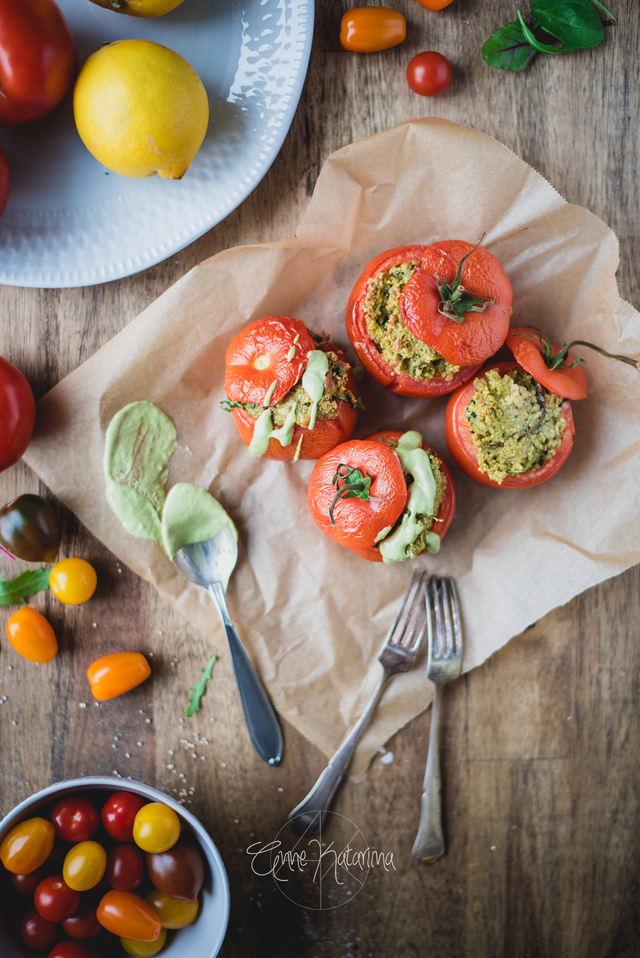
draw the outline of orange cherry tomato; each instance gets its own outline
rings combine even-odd
[[[166,851],[175,845],[180,835],[180,819],[176,812],[171,808],[163,803],[154,802],[143,806],[136,815],[133,830],[133,837],[136,844],[145,851],[151,853],[160,853]]]
[[[85,841],[77,844],[67,853],[63,866],[63,876],[66,883],[70,888],[76,891],[86,891],[96,886],[101,880],[106,870],[107,856],[105,849],[99,843],[92,841]]]
[[[113,890],[108,892],[101,900],[97,910],[97,918],[101,925],[109,931],[118,936],[136,941],[156,941],[161,934],[161,921],[149,904],[133,893]]]
[[[442,9],[451,4],[454,0],[417,0],[418,3],[426,9],[433,11],[437,11]]]
[[[77,605],[84,603],[93,595],[97,584],[97,575],[91,564],[81,558],[67,558],[59,562],[51,569],[49,577],[49,587],[58,600],[64,604]]]
[[[377,52],[398,45],[404,41],[406,34],[406,22],[404,17],[400,12],[385,7],[369,6],[355,8],[348,11],[343,15],[341,22],[340,42],[345,49],[355,52]]]
[[[42,866],[49,856],[53,847],[55,835],[55,829],[51,822],[39,817],[35,817],[22,822],[15,826],[7,835],[0,846],[0,860],[7,870],[16,874],[27,875]]]
[[[55,634],[51,626],[41,613],[28,605],[16,610],[6,623],[6,634],[9,641],[18,653],[27,659],[42,664],[50,662],[57,654],[58,646]]]
[[[92,663],[89,667],[87,674],[94,697],[102,702],[129,691],[146,680],[152,672],[147,661],[141,653],[133,652],[122,652],[104,656]]]

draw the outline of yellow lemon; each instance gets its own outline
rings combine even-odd
[[[121,175],[132,177],[147,177],[156,174],[168,179],[182,179],[206,135],[209,113],[207,94],[197,73],[185,59],[175,52],[157,43],[141,40],[120,40],[103,46],[88,58],[79,73],[74,91],[74,112],[77,129],[85,145],[101,164]]]
[[[171,11],[181,4],[185,0],[92,0],[90,1],[104,8],[113,10],[119,13],[127,14],[132,16],[149,18],[163,15]]]

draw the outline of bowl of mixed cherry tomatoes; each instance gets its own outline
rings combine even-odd
[[[225,867],[214,843],[198,819],[171,798],[141,783],[117,783],[106,777],[90,777],[53,784],[15,807],[0,824],[0,877],[3,905],[0,914],[0,954],[5,958],[41,955],[51,958],[119,958],[128,955],[148,958],[157,955],[215,958],[223,942],[229,915],[229,890]]]

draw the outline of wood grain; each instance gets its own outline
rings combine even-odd
[[[209,828],[227,863],[234,903],[223,958],[278,955],[282,958],[386,958],[390,955],[489,958],[635,958],[640,954],[638,736],[640,567],[602,584],[542,620],[444,693],[442,749],[448,855],[431,867],[420,866],[411,859],[429,731],[430,714],[420,716],[389,743],[393,763],[373,762],[362,782],[343,787],[334,809],[358,826],[372,847],[393,853],[394,870],[374,869],[354,899],[330,910],[315,911],[291,902],[270,878],[254,875],[246,849],[253,841],[272,841],[323,765],[322,756],[290,727],[286,727],[286,755],[281,769],[270,769],[258,760],[247,740],[224,646],[202,709],[191,721],[183,717],[187,693],[211,653],[204,641],[58,504],[64,527],[63,555],[85,555],[98,569],[99,589],[89,604],[73,610],[42,594],[33,601],[55,626],[62,651],[48,667],[21,660],[3,638],[0,651],[0,749],[2,768],[0,812],[52,781],[95,772],[144,780],[182,798]],[[494,135],[542,173],[567,200],[586,206],[615,230],[620,241],[619,291],[636,306],[640,303],[637,265],[640,259],[638,153],[640,7],[611,1],[621,19],[600,48],[563,57],[538,57],[522,76],[489,69],[479,56],[482,43],[496,27],[516,17],[513,0],[458,0],[436,15],[410,0],[393,0],[407,18],[408,38],[402,46],[380,54],[349,55],[337,41],[342,6],[319,0],[310,69],[297,114],[280,155],[253,194],[220,225],[163,264],[127,279],[93,288],[66,290],[1,289],[0,352],[25,371],[39,396],[89,357],[192,266],[229,246],[289,238],[295,231],[325,158],[338,147],[415,116],[439,115]],[[124,647],[153,653],[153,679],[123,699],[94,706],[84,674],[88,663],[101,654]],[[405,86],[404,69],[410,57],[424,49],[438,49],[450,58],[455,72],[450,88],[437,99],[418,98]],[[3,503],[24,490],[51,495],[21,463],[0,476],[0,498]],[[314,891],[308,874],[292,879],[293,899]],[[17,571],[0,559],[3,574]],[[350,837],[336,826],[335,840]]]

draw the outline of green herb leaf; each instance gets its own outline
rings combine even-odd
[[[519,10],[517,15],[525,37],[536,51],[553,55],[562,54],[568,52],[573,52],[579,48],[572,46],[563,43],[561,46],[554,46],[543,43],[537,40],[530,28],[526,24]]]
[[[489,65],[500,69],[518,72],[524,70],[534,57],[536,52],[525,38],[521,25],[516,21],[505,25],[495,32],[485,43],[482,49],[483,58]]]
[[[205,694],[208,681],[211,679],[214,666],[217,660],[217,656],[213,655],[206,666],[202,671],[202,676],[195,685],[189,688],[193,693],[189,700],[189,704],[186,711],[187,717],[192,717],[201,707],[201,699]]]
[[[598,45],[604,38],[604,29],[601,18],[590,0],[533,0],[533,14],[543,30],[574,49],[581,49]]]
[[[0,605],[24,605],[26,598],[38,592],[49,588],[49,569],[45,568],[25,571],[14,579],[7,582],[0,575]]]

